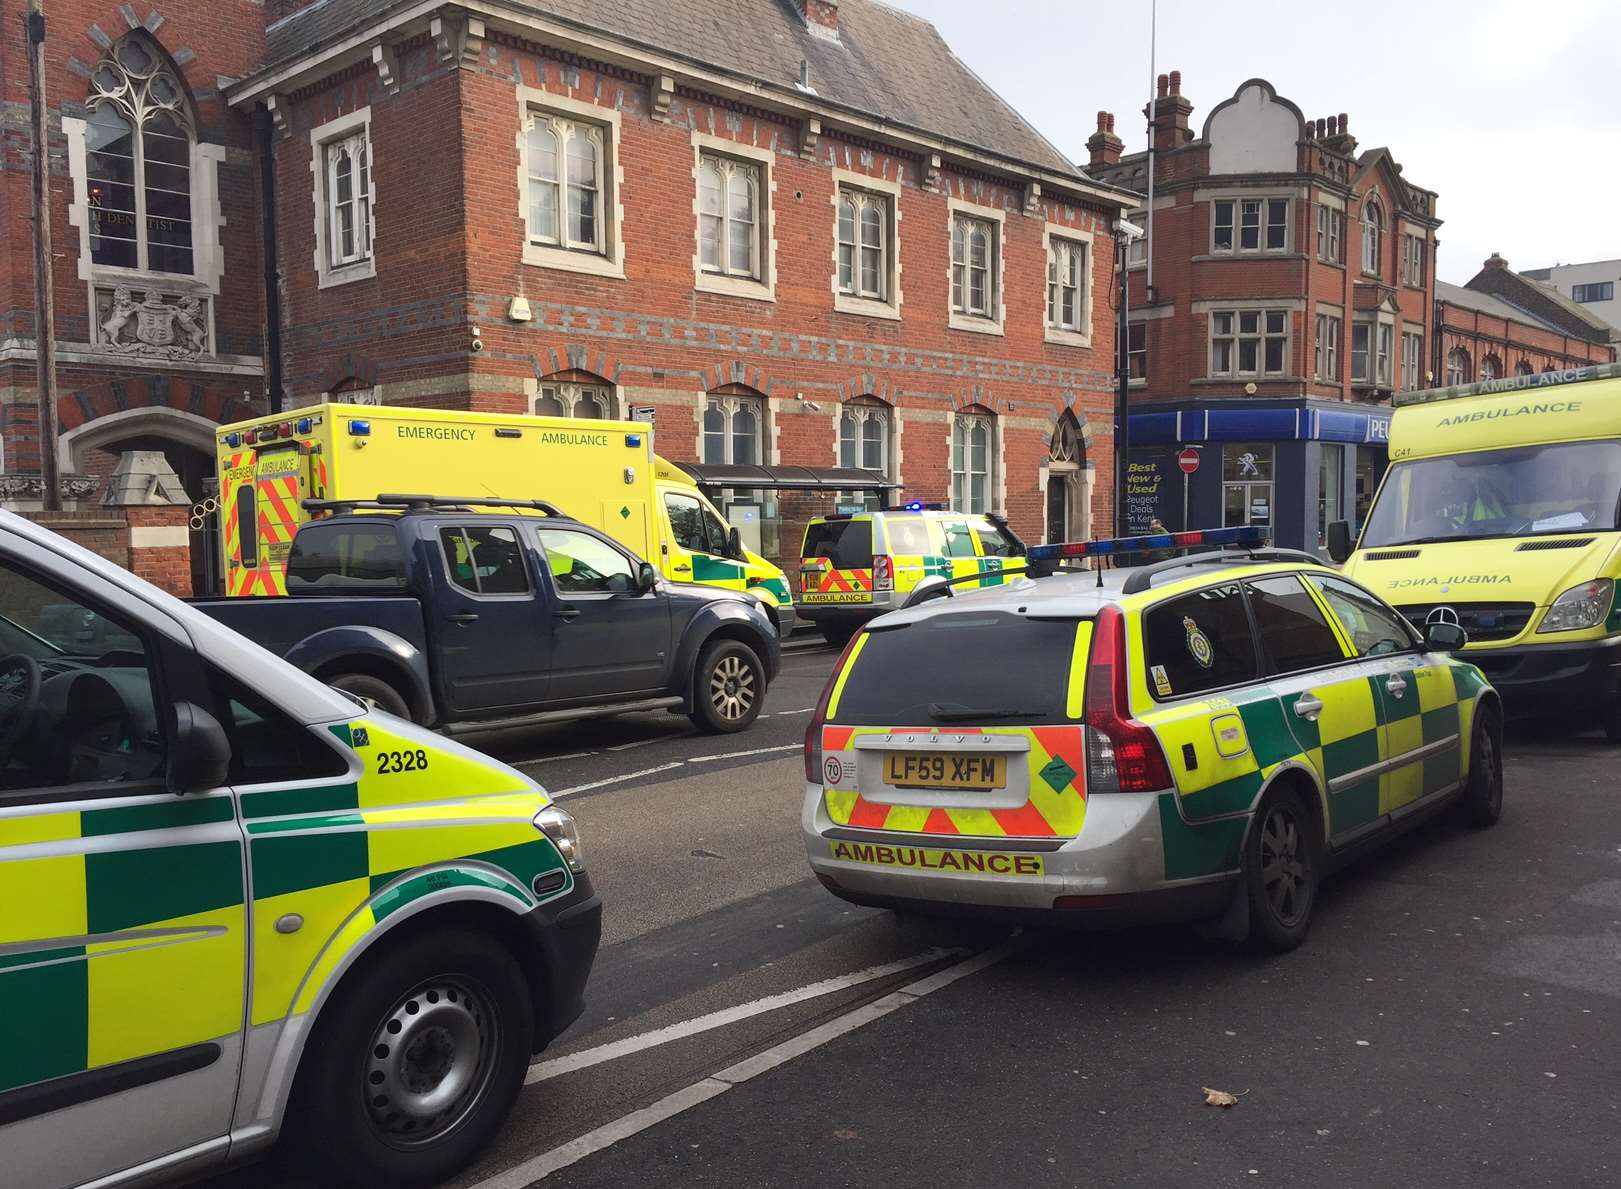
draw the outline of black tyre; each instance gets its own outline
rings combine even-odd
[[[817,624],[820,633],[826,642],[838,647],[842,647],[849,642],[859,628],[857,623],[834,621],[824,621]]]
[[[1608,742],[1621,744],[1621,694],[1617,694],[1610,699],[1601,711],[1600,717],[1603,730]]]
[[[694,672],[694,708],[688,717],[699,729],[712,734],[734,733],[746,729],[758,717],[766,690],[765,670],[757,654],[745,644],[735,640],[717,640],[710,643],[703,649]]]
[[[412,718],[409,707],[404,697],[387,681],[370,675],[346,673],[329,677],[326,683],[334,688],[357,695],[374,703],[383,711],[408,720]]]
[[[1259,808],[1245,845],[1244,874],[1249,902],[1251,944],[1264,949],[1286,952],[1300,945],[1308,934],[1320,877],[1320,844],[1314,821],[1297,792],[1284,788],[1270,793]]]
[[[358,967],[326,1007],[305,1052],[288,1118],[287,1157],[317,1182],[333,1189],[363,1186],[417,1187],[436,1184],[463,1168],[487,1145],[507,1116],[522,1085],[531,1052],[534,1022],[530,991],[523,972],[503,945],[486,935],[447,929],[421,933]]]
[[[1483,704],[1476,712],[1472,735],[1468,777],[1459,808],[1460,814],[1467,823],[1478,827],[1488,827],[1496,823],[1501,816],[1503,803],[1502,724],[1500,716],[1495,707]]]

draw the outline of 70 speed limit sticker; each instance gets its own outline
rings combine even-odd
[[[844,763],[838,755],[828,755],[824,761],[824,783],[830,787],[839,785],[844,781],[846,771]]]

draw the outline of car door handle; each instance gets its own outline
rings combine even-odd
[[[1323,702],[1311,694],[1307,693],[1298,698],[1294,706],[1294,711],[1297,716],[1308,721],[1316,721],[1323,708]]]
[[[565,621],[571,621],[578,618],[581,612],[578,608],[558,608],[553,611],[554,617]]]
[[[672,567],[675,572],[684,573],[691,572],[692,568],[691,564],[677,564]]]
[[[479,617],[478,613],[468,612],[459,612],[447,615],[446,619],[450,622],[460,625],[466,625],[477,621]]]
[[[1390,676],[1385,684],[1386,690],[1393,696],[1399,698],[1404,696],[1409,684],[1398,672]]]

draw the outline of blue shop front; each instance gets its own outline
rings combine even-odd
[[[1131,417],[1125,517],[1128,532],[1146,532],[1155,517],[1171,530],[1258,525],[1268,529],[1275,545],[1326,554],[1326,527],[1335,520],[1347,519],[1358,531],[1388,461],[1389,409],[1302,398],[1164,401],[1134,407]],[[1182,470],[1182,458],[1198,462],[1191,474]]]

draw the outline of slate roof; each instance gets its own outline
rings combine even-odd
[[[839,0],[839,41],[812,36],[791,0],[506,0],[514,14],[531,13],[607,33],[624,42],[789,90],[799,81],[801,60],[808,61],[811,86],[822,100],[1048,171],[1082,178],[1086,176],[957,58],[930,22],[873,0]],[[365,27],[404,5],[400,0],[316,0],[267,30],[266,69],[287,64],[298,56]]]
[[[1506,297],[1475,287],[1484,277],[1491,281],[1507,279],[1492,275],[1510,271],[1493,269],[1483,271],[1465,287],[1436,280],[1435,299],[1464,308],[1527,324],[1562,335],[1568,334],[1591,342],[1604,343],[1609,341],[1610,327],[1552,289],[1510,272],[1510,286],[1517,282],[1530,304],[1549,303],[1545,309],[1535,309],[1517,304]],[[1580,315],[1581,324],[1573,325],[1570,319],[1558,316],[1568,311]]]

